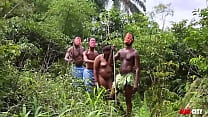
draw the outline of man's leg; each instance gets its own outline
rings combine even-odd
[[[83,75],[84,67],[82,66],[73,66],[72,68],[72,72],[71,72],[74,77],[80,79],[84,78],[83,77]]]
[[[127,110],[126,115],[127,113],[127,117],[130,117],[132,109],[132,101],[131,103],[132,99],[133,91],[133,87],[128,85],[126,87],[125,85],[124,91],[125,89],[125,94],[124,92],[126,102]]]
[[[94,82],[92,81],[93,79],[93,70],[92,70],[85,68],[83,74],[83,78],[86,89],[89,93],[93,91],[92,89],[94,85]]]
[[[83,66],[73,66],[72,69],[71,73],[72,75],[75,79],[74,78],[73,83],[75,86],[79,86],[84,85],[82,83],[84,82],[82,80],[84,68]]]

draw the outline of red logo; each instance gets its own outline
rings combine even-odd
[[[195,114],[195,115],[199,114],[203,114],[203,110],[201,109],[192,109],[186,108],[184,109],[180,109],[179,113],[182,114]]]
[[[187,108],[188,109],[180,109],[179,113],[182,114],[191,114],[191,109]]]

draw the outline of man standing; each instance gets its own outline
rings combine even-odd
[[[123,90],[124,90],[124,94],[126,102],[127,109],[126,113],[128,117],[129,116],[131,115],[132,107],[132,95],[136,93],[138,86],[139,79],[140,65],[140,61],[139,54],[136,50],[132,48],[132,45],[134,41],[134,38],[132,34],[131,33],[127,33],[125,37],[124,42],[126,46],[125,48],[121,49],[117,52],[115,56],[115,60],[119,60],[118,59],[121,61],[120,70],[120,74],[116,75],[116,76],[115,80],[117,81],[112,84],[118,88],[118,91]]]
[[[88,42],[89,42],[89,47],[91,47],[87,50],[83,52],[84,61],[86,64],[86,68],[84,69],[83,76],[84,83],[86,87],[88,92],[91,92],[92,90],[93,85],[94,87],[94,82],[93,67],[94,61],[96,57],[97,55],[98,57],[98,53],[95,49],[96,43],[96,39],[94,38],[90,38]]]
[[[68,49],[67,51],[64,59],[69,63],[73,63],[74,65],[72,69],[72,75],[77,78],[83,78],[83,69],[84,71],[83,62],[83,53],[85,49],[84,48],[81,44],[82,42],[81,43],[81,38],[79,37],[75,37],[74,41],[73,42],[73,46],[69,48]]]

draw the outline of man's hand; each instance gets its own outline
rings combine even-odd
[[[67,61],[69,65],[72,61],[72,59],[69,59]]]

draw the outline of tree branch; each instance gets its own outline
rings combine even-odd
[[[9,12],[5,14],[3,18],[6,19],[8,15],[14,11],[16,7],[17,8],[19,6],[21,2],[20,2],[14,6]]]

